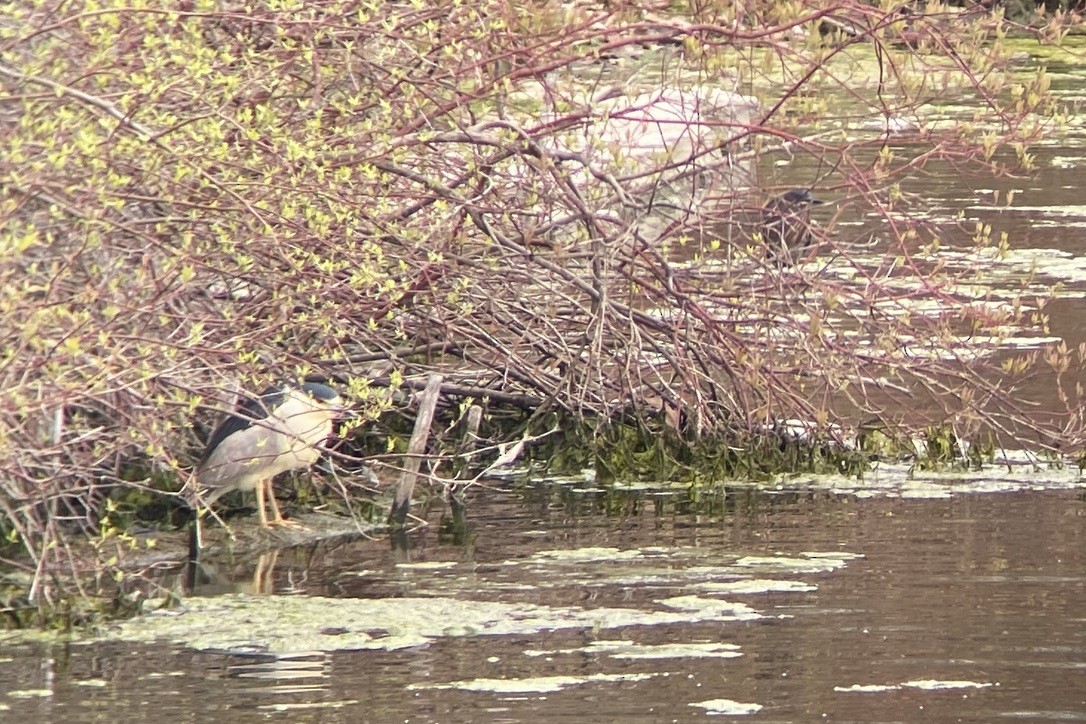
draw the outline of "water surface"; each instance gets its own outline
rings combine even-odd
[[[571,492],[568,486],[542,485],[513,491],[476,489],[469,497],[468,520],[454,530],[435,523],[411,535],[408,550],[392,550],[387,540],[355,540],[281,552],[268,572],[268,559],[219,568],[207,596],[187,599],[192,612],[171,612],[169,626],[207,606],[241,603],[232,614],[227,606],[202,631],[233,639],[190,644],[139,641],[131,629],[117,628],[92,645],[4,645],[0,657],[0,702],[9,720],[76,721],[129,719],[134,711],[154,712],[157,719],[255,721],[534,721],[567,720],[689,721],[717,714],[755,721],[1086,721],[1086,506],[1081,489],[957,495],[941,499],[867,498],[831,493],[723,491],[705,514],[671,496]],[[266,625],[296,604],[314,616],[287,629],[315,628],[317,635],[294,642],[266,637]],[[366,612],[386,623],[392,609],[404,623],[369,632],[371,650],[337,650],[338,641],[368,627]],[[474,607],[493,607],[479,619]]]

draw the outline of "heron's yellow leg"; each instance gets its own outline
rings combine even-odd
[[[273,515],[273,524],[281,525],[285,522],[276,498],[273,485],[271,479],[268,482],[268,497],[270,502]]]
[[[284,519],[276,499],[272,479],[267,480],[268,490],[268,497],[270,501],[273,513],[273,518],[269,525],[284,526],[282,527],[299,528],[304,527],[299,523],[290,520]]]
[[[266,490],[265,485],[271,483],[269,481],[260,480],[255,487],[260,525],[265,528],[269,528],[269,522],[266,515],[265,506],[265,494]],[[274,502],[274,493],[272,497]]]

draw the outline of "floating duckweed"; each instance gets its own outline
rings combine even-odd
[[[670,625],[701,621],[750,620],[761,615],[746,605],[688,596],[662,600],[658,603],[672,610],[648,611],[626,608],[551,607],[524,603],[505,603],[437,597],[382,599],[336,599],[300,596],[266,597],[237,594],[212,598],[190,598],[182,612],[165,615],[151,614],[117,624],[105,635],[111,640],[146,642],[166,640],[198,650],[253,651],[279,656],[300,651],[367,650],[395,650],[425,645],[438,638],[512,634],[523,635],[563,629],[610,629],[632,626]],[[336,621],[336,635],[326,635],[326,621]]]
[[[751,703],[741,703],[726,699],[716,699],[700,702],[695,702],[690,704],[690,706],[706,709],[706,713],[710,715],[746,715],[755,713],[763,709],[762,705]]]
[[[659,675],[654,673],[642,673],[640,674],[592,674],[584,676],[555,676],[518,679],[478,679],[437,684],[411,684],[405,687],[409,690],[438,689],[456,689],[468,691],[497,693],[502,694],[549,693],[560,691],[566,688],[592,683],[635,682],[650,679]]]

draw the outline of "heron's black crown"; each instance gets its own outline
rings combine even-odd
[[[301,385],[301,389],[317,400],[324,402],[330,402],[339,398],[339,394],[332,388],[324,384],[315,382],[305,382]]]

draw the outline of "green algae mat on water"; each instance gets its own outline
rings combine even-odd
[[[348,599],[274,596],[257,597],[236,595],[186,601],[185,610],[144,616],[124,623],[110,631],[110,639],[138,642],[166,640],[200,650],[248,651],[283,655],[318,651],[375,649],[391,650],[422,646],[439,637],[520,634],[570,628],[607,629],[638,625],[673,624],[707,620],[721,621],[757,618],[759,614],[745,605],[705,599],[700,609],[645,611],[617,608],[584,609],[577,607],[558,607],[438,598]]]
[[[414,595],[408,597],[355,599],[308,596],[267,596],[235,595],[187,598],[177,608],[160,610],[115,625],[104,634],[109,640],[137,642],[167,641],[193,649],[282,655],[339,650],[393,650],[423,646],[439,638],[502,635],[530,636],[548,631],[583,629],[591,631],[761,619],[762,614],[748,604],[721,599],[719,595],[779,593],[801,595],[817,589],[815,585],[791,577],[833,573],[858,555],[845,552],[811,552],[798,556],[753,556],[695,549],[658,547],[626,549],[590,548],[546,551],[481,572],[466,564],[399,567],[402,574],[410,577]],[[600,590],[642,584],[665,585],[668,593],[631,605],[544,605],[535,602],[537,592],[567,586]],[[652,658],[662,652],[626,641],[620,647],[597,649],[614,657]],[[684,656],[738,655],[726,646],[684,649]],[[494,598],[519,598],[532,600],[480,600],[485,595]]]

